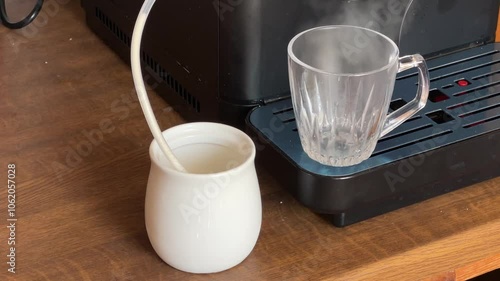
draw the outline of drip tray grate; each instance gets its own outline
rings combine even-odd
[[[425,108],[415,116],[381,139],[371,157],[359,165],[348,167],[331,167],[320,164],[309,158],[302,149],[299,138],[290,98],[253,109],[247,120],[250,131],[260,137],[269,149],[260,157],[264,158],[275,157],[264,161],[273,168],[280,167],[288,178],[283,180],[300,201],[317,212],[335,214],[334,222],[340,227],[384,212],[381,208],[370,206],[383,203],[388,206],[385,211],[393,209],[462,187],[465,183],[500,176],[500,148],[498,144],[500,127],[500,74],[500,44],[489,44],[428,61],[431,79],[429,100]],[[398,75],[389,112],[403,106],[414,97],[417,89],[417,73],[408,72]],[[405,204],[389,204],[395,200],[406,202]],[[448,183],[441,189],[434,186]],[[365,214],[361,211],[353,209],[366,209]],[[411,193],[427,193],[421,196]],[[297,176],[291,178],[290,173]],[[405,170],[400,167],[406,165]]]

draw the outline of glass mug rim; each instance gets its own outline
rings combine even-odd
[[[387,36],[377,31],[367,28],[349,25],[326,25],[308,29],[299,33],[292,38],[288,45],[288,55],[291,60],[302,67],[312,71],[326,75],[343,77],[350,76],[366,76],[386,70],[393,66],[399,59],[399,49],[395,42]],[[296,57],[293,51],[294,43],[301,37],[305,34],[313,31],[320,30],[328,30],[330,29],[355,29],[362,30],[366,32],[374,34],[386,40],[393,48],[395,52],[395,56],[385,65],[377,69],[365,72],[351,73],[336,73],[328,71],[323,70],[312,66],[304,62]]]
[[[240,144],[247,143],[250,145],[251,150],[246,153],[243,161],[236,166],[224,170],[219,172],[211,173],[189,173],[181,172],[171,167],[161,163],[157,156],[162,153],[156,140],[153,139],[149,148],[149,155],[152,162],[164,172],[176,175],[182,177],[197,178],[202,179],[207,178],[211,178],[219,176],[223,176],[229,173],[236,173],[246,169],[254,164],[256,153],[256,149],[255,145],[250,137],[242,131],[231,126],[219,123],[209,122],[191,122],[172,127],[165,130],[162,133],[166,139],[174,139],[176,138],[165,136],[169,134],[176,135],[184,133],[190,130],[195,130],[197,135],[211,133],[215,136],[220,136],[221,132],[213,129],[224,130],[223,138],[228,136],[240,138]],[[184,145],[175,146],[173,141],[172,143],[172,151]],[[180,139],[191,137],[187,135],[185,136],[181,136]],[[183,144],[195,144],[195,142]],[[206,141],[203,143],[206,144],[210,142]],[[214,132],[220,132],[218,134]]]

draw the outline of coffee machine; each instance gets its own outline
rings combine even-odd
[[[222,0],[206,1],[186,0],[174,2],[158,1],[151,13],[144,34],[141,56],[147,80],[157,85],[156,91],[189,121],[217,121],[244,128],[255,138],[259,151],[257,157],[300,202],[317,213],[330,215],[335,226],[345,226],[429,198],[500,175],[500,45],[494,44],[498,18],[499,0],[296,0]],[[430,68],[431,90],[428,104],[420,113],[380,140],[371,158],[356,166],[340,168],[321,165],[308,158],[301,148],[290,99],[287,65],[287,43],[297,33],[316,26],[341,24],[361,26],[376,30],[388,36],[398,44],[402,55],[417,53],[424,55]],[[128,63],[133,24],[143,1],[81,0],[89,27]],[[395,110],[410,101],[416,86],[416,73],[408,72],[398,74],[391,110]]]

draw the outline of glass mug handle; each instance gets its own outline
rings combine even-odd
[[[424,108],[427,102],[429,93],[429,72],[424,58],[419,53],[414,55],[404,56],[399,59],[399,66],[398,73],[415,67],[418,69],[418,88],[416,97],[410,102],[388,115],[387,117],[382,131],[380,137],[382,137],[410,118],[419,111]]]

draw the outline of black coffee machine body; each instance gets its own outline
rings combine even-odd
[[[289,87],[287,67],[287,45],[291,38],[299,32],[319,25],[343,24],[367,27],[384,33],[399,44],[402,54],[421,53],[429,57],[493,41],[496,27],[498,11],[498,0],[469,1],[465,0],[419,0],[300,0],[296,1],[282,0],[221,0],[213,1],[187,0],[172,2],[158,0],[152,10],[145,32],[143,46],[143,59],[146,71],[151,75],[150,79],[162,82],[157,91],[189,120],[214,120],[241,126],[250,108],[289,96]],[[81,0],[87,12],[87,21],[90,27],[128,62],[131,33],[135,19],[143,1]]]
[[[498,0],[249,0],[186,0],[173,2],[158,0],[153,8],[144,33],[141,57],[146,81],[179,112],[189,121],[217,121],[244,128],[256,141],[258,149],[257,158],[296,199],[315,212],[330,215],[335,226],[344,226],[482,181],[500,176],[500,44],[494,43],[499,7]],[[343,168],[324,166],[310,159],[301,148],[290,98],[287,63],[287,45],[294,35],[312,27],[335,24],[362,26],[382,32],[398,44],[401,55],[420,53],[427,59],[431,80],[431,91],[429,101],[423,110],[379,141],[373,155],[361,164]],[[89,27],[128,63],[133,25],[143,1],[82,0]],[[410,71],[398,74],[389,111],[395,110],[410,101],[416,92],[416,74]]]

